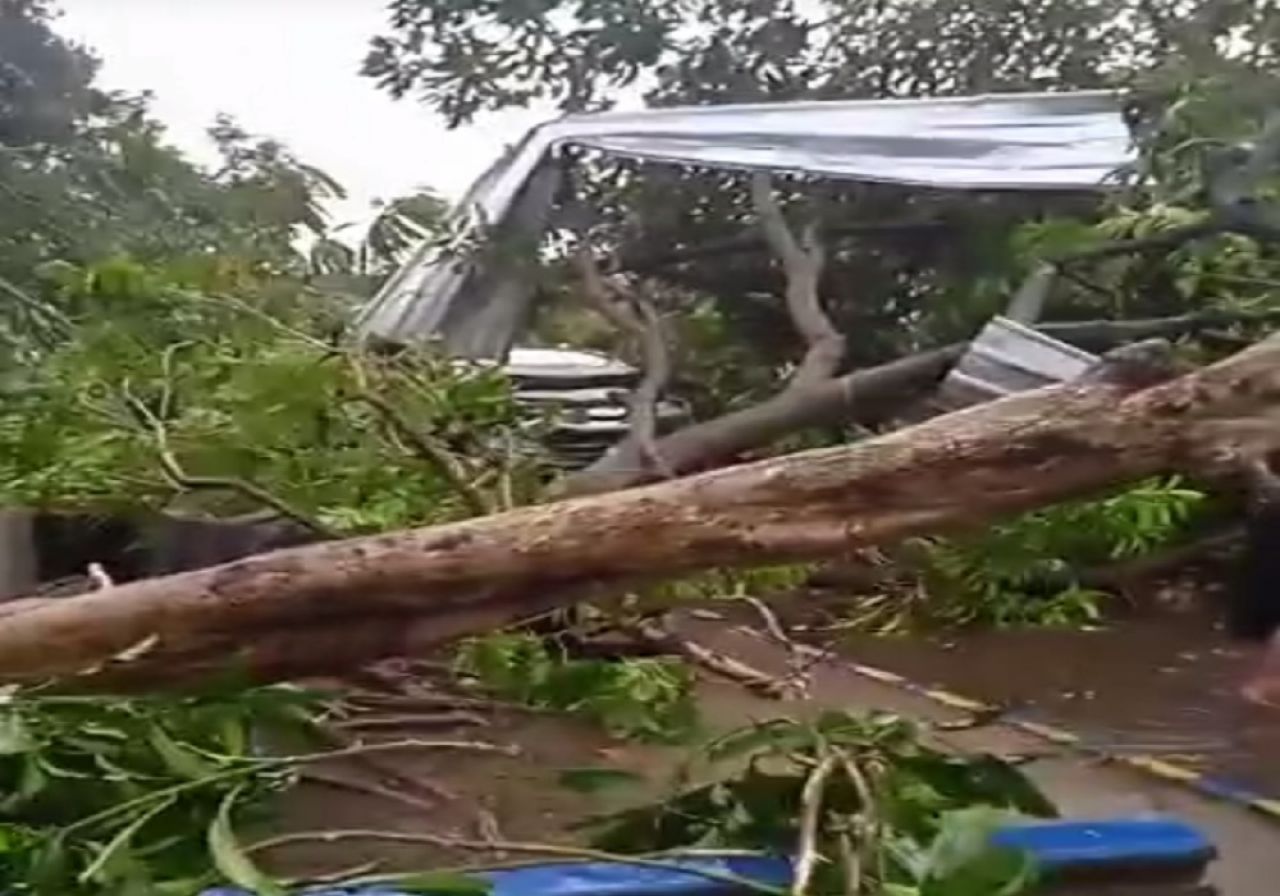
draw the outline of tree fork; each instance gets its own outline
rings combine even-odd
[[[130,584],[50,603],[0,618],[0,680],[20,683],[70,678],[86,687],[184,681],[242,668],[259,680],[331,672],[336,661],[353,667],[395,653],[423,648],[627,584],[717,566],[742,566],[828,557],[914,535],[978,526],[1004,516],[1169,471],[1234,468],[1280,443],[1280,428],[1265,418],[1280,413],[1280,336],[1211,366],[1152,386],[1168,370],[1143,346],[1111,354],[1098,369],[1075,383],[1012,396],[855,444],[809,451],[618,493],[529,507],[443,526],[287,549],[208,569]]]

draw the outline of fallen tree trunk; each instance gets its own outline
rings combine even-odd
[[[534,506],[456,524],[287,549],[200,571],[119,586],[0,617],[0,680],[22,682],[72,677],[103,687],[179,682],[237,669],[259,680],[331,672],[336,664],[352,667],[386,655],[410,652],[579,599],[598,589],[710,567],[829,557],[908,536],[980,525],[1000,517],[1162,472],[1236,465],[1241,452],[1256,456],[1280,443],[1280,428],[1267,415],[1280,411],[1280,337],[1194,373],[1153,386],[1153,371],[1169,372],[1140,352],[1116,352],[1081,382],[1012,396],[853,445],[799,453],[625,492]]]
[[[655,449],[670,472],[678,475],[721,463],[742,452],[769,444],[783,436],[817,426],[854,420],[865,422],[890,409],[900,408],[933,389],[964,353],[964,343],[909,356],[883,365],[830,379],[802,390],[785,390],[759,403],[725,415],[682,428],[656,441]],[[562,485],[561,496],[580,496],[615,491],[653,481],[659,476],[645,461],[640,443],[627,438],[587,469],[571,475]]]
[[[679,475],[718,464],[746,451],[764,446],[784,436],[818,426],[850,422],[867,424],[877,422],[917,401],[934,389],[961,357],[969,344],[956,343],[823,381],[802,390],[787,389],[755,405],[682,428],[658,440],[654,446],[671,473]],[[1037,330],[1091,351],[1103,351],[1122,344],[1155,337],[1175,338],[1227,323],[1266,323],[1280,318],[1277,313],[1207,311],[1164,318],[1123,321],[1103,320],[1039,324]],[[572,475],[561,488],[562,497],[595,494],[636,486],[660,478],[646,461],[640,443],[627,438],[588,468]]]

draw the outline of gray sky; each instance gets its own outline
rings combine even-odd
[[[335,211],[335,220],[359,218],[371,199],[403,194],[426,184],[455,199],[509,142],[517,140],[527,128],[553,114],[547,110],[519,110],[486,117],[471,127],[449,132],[430,110],[408,99],[397,103],[357,73],[368,39],[382,29],[384,3],[372,0],[58,0],[65,13],[58,30],[95,49],[104,61],[100,78],[105,87],[153,91],[155,113],[169,128],[172,141],[198,159],[208,160],[210,150],[204,131],[219,111],[233,115],[249,131],[269,135],[289,145],[300,157],[337,177],[352,193],[351,201]]]

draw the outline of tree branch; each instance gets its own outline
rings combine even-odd
[[[602,276],[593,252],[584,237],[573,257],[586,296],[595,308],[621,332],[632,337],[640,344],[643,357],[643,378],[629,397],[630,431],[627,439],[634,442],[643,460],[661,477],[670,478],[673,474],[657,447],[656,405],[670,378],[671,366],[665,331],[661,317],[651,303],[617,281],[608,281]]]
[[[727,460],[740,451],[762,445],[794,429],[848,418],[854,391],[880,393],[878,387],[900,390],[915,398],[918,389],[934,385],[963,352],[964,346],[954,346],[832,380],[845,344],[823,314],[817,294],[817,277],[821,269],[821,253],[810,230],[803,246],[790,231],[774,197],[767,174],[753,177],[752,194],[767,240],[782,263],[788,277],[787,307],[810,349],[788,388],[759,405],[688,427],[661,439],[658,448],[676,473],[683,473]],[[1170,251],[1190,241],[1225,232],[1241,233],[1263,242],[1280,242],[1280,214],[1257,197],[1259,185],[1280,159],[1280,113],[1269,120],[1260,138],[1250,146],[1234,147],[1215,157],[1205,179],[1212,211],[1206,220],[1141,239],[1117,241],[1049,260],[1052,266],[1064,267],[1126,254]],[[1134,339],[1179,335],[1226,323],[1267,320],[1268,315],[1237,315],[1212,311],[1172,318],[1138,321],[1100,321],[1043,325],[1041,331],[1095,349]],[[574,475],[561,486],[561,494],[589,494],[646,482],[634,445],[625,440],[589,468]]]
[[[306,513],[279,497],[253,483],[234,477],[193,476],[185,471],[172,450],[166,423],[144,402],[132,393],[129,381],[125,380],[121,385],[121,393],[124,401],[139,421],[151,434],[162,473],[167,481],[177,490],[220,490],[234,492],[295,522],[324,539],[336,538],[337,534]],[[162,414],[169,414],[172,404],[172,369],[173,357],[185,344],[170,345],[162,356],[164,383],[159,406]]]
[[[353,397],[372,408],[392,431],[407,443],[413,454],[430,465],[462,500],[475,515],[483,515],[497,511],[499,507],[471,480],[459,461],[449,449],[409,422],[397,407],[385,398],[365,388]]]
[[[844,358],[845,338],[834,326],[822,308],[819,292],[819,281],[825,260],[825,254],[815,222],[806,226],[799,240],[794,236],[773,194],[772,183],[768,173],[758,173],[752,177],[752,196],[754,205],[767,241],[782,265],[786,276],[786,306],[793,323],[806,343],[807,351],[788,384],[787,389],[806,389],[834,376]]]
[[[1056,266],[1074,265],[1099,261],[1123,255],[1138,254],[1152,254],[1158,252],[1169,252],[1189,242],[1219,233],[1222,229],[1219,222],[1211,217],[1204,221],[1171,229],[1148,237],[1110,241],[1097,246],[1057,256],[1050,260]]]
[[[766,444],[789,433],[824,424],[844,422],[876,422],[888,412],[923,397],[941,381],[967,348],[967,343],[956,343],[846,374],[800,394],[784,391],[762,403],[688,426],[659,439],[659,450],[676,473],[683,474],[725,461],[739,453]],[[1208,311],[1171,317],[1124,321],[1097,320],[1038,324],[1037,330],[1094,352],[1152,337],[1173,338],[1230,323],[1264,323],[1280,319],[1280,311],[1244,312]],[[624,441],[586,470],[574,474],[560,487],[563,495],[586,495],[633,486],[651,480],[643,471],[634,447]]]
[[[1108,349],[1127,342],[1159,337],[1171,339],[1220,327],[1238,324],[1267,324],[1280,321],[1280,309],[1239,311],[1220,309],[1209,309],[1170,317],[1123,320],[1101,320],[1058,322],[1037,324],[1035,328],[1051,336],[1087,349]]]
[[[1261,243],[1280,243],[1280,208],[1263,200],[1259,193],[1265,181],[1275,170],[1280,159],[1280,114],[1272,114],[1257,139],[1250,144],[1223,147],[1207,156],[1205,164],[1204,189],[1208,197],[1209,213],[1204,220],[1143,238],[1116,241],[1054,258],[1051,263],[1063,265],[1097,261],[1125,254],[1167,252],[1193,241],[1224,233],[1234,233],[1250,237]]]

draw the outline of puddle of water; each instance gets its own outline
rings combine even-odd
[[[1265,796],[1280,797],[1280,710],[1265,710],[1242,703],[1236,691],[1259,657],[1259,649],[1230,642],[1200,613],[1187,616],[1163,616],[1122,621],[1098,631],[1028,631],[964,633],[940,639],[855,637],[846,639],[839,651],[856,661],[898,673],[915,682],[1013,708],[1069,730],[1115,754],[1149,754],[1220,777],[1229,778]]]

